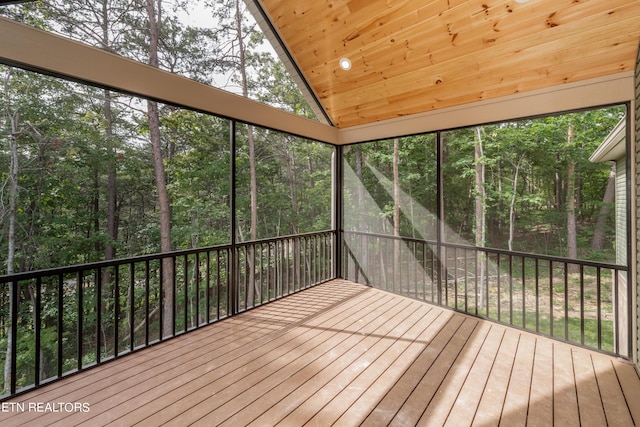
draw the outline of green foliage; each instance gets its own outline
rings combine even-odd
[[[478,130],[482,145],[485,178],[486,246],[507,249],[511,223],[510,208],[513,203],[514,250],[543,254],[566,255],[567,166],[569,161],[575,162],[577,183],[579,257],[614,262],[614,234],[612,228],[608,233],[609,248],[595,254],[590,248],[594,224],[599,212],[610,169],[608,164],[592,163],[588,159],[625,113],[624,107],[612,107],[582,112],[452,130],[442,133],[442,174],[445,227],[445,239],[454,242],[475,242],[475,191],[476,168],[475,152]],[[345,155],[345,224],[348,229],[391,233],[393,229],[393,141],[385,140],[349,147]],[[436,165],[435,134],[400,138],[399,183],[401,190],[401,236],[434,239],[435,233],[437,176]],[[574,140],[569,145],[567,138],[569,124],[574,128]]]

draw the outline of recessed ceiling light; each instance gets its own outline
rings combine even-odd
[[[520,4],[525,3],[526,3],[530,0],[515,0],[517,4],[518,3],[522,3]]]
[[[352,65],[350,59],[344,57],[339,60],[339,64],[340,68],[346,71],[350,70]]]

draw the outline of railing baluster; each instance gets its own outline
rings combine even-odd
[[[314,284],[318,282],[317,271],[317,240],[315,236],[310,237],[310,238],[312,249],[312,265],[313,277],[311,283],[312,284]]]
[[[580,282],[579,290],[580,294],[580,342],[583,346],[585,343],[585,303],[584,298],[585,300],[584,279],[584,266],[580,264],[579,268]]]
[[[172,315],[171,336],[176,336],[177,328],[177,307],[178,303],[177,292],[177,256],[171,256],[170,260],[172,267],[172,296]]]
[[[145,318],[144,323],[145,321],[145,338],[144,340],[145,346],[149,346],[150,314],[149,302],[150,296],[150,264],[149,260],[145,260],[145,300],[144,304]]]
[[[209,325],[210,321],[211,303],[210,297],[211,277],[211,252],[207,250],[205,259],[206,265],[205,292],[205,305],[206,311],[204,323]]]
[[[189,305],[189,266],[188,255],[185,254],[183,257],[183,264],[184,286],[183,311],[183,320],[184,324],[183,328],[183,332],[188,332],[188,327]]]
[[[200,326],[200,257],[200,253],[196,251],[195,256],[194,276],[195,294],[195,324],[192,323],[192,328],[196,328]]]
[[[458,310],[458,266],[458,248],[454,247],[453,250],[453,270],[454,304],[454,308]]]
[[[614,350],[616,354],[619,354],[619,347],[620,335],[619,324],[620,319],[618,315],[618,309],[620,305],[619,297],[618,282],[618,278],[616,273],[612,271],[611,285],[613,288],[614,299],[613,304],[613,312],[614,318],[613,322],[614,326],[613,331]],[[627,318],[631,317],[631,313],[628,313]],[[629,324],[627,327],[631,327]]]
[[[221,278],[220,257],[220,252],[219,249],[216,253],[216,268],[215,293],[216,299],[215,297],[216,303],[216,320],[220,319],[221,315],[220,310],[220,302],[221,304],[220,297]],[[227,265],[227,262],[224,264]]]
[[[63,361],[64,355],[63,355],[64,317],[64,277],[62,273],[58,273],[57,306],[58,306],[57,315],[57,378],[61,378],[63,373]]]
[[[11,329],[12,333],[11,350],[11,377],[10,392],[12,395],[16,393],[17,385],[17,352],[18,330],[17,326],[18,322],[19,306],[19,283],[17,279],[10,282],[11,292]]]
[[[540,317],[539,304],[540,293],[539,284],[539,260],[537,257],[535,260],[535,309],[536,317],[535,315],[536,332],[539,333],[539,321]]]
[[[115,273],[115,282],[113,298],[114,310],[114,322],[113,326],[114,332],[114,358],[118,358],[119,348],[119,335],[120,313],[120,270],[119,266],[114,267]],[[105,354],[106,352],[106,341],[105,344]]]
[[[550,321],[549,334],[551,337],[555,336],[554,331],[554,298],[553,277],[554,273],[553,272],[553,261],[549,261],[549,297],[550,295],[549,304],[549,311]]]
[[[102,269],[97,267],[94,277],[94,293],[95,297],[96,317],[96,329],[95,327],[96,341],[95,352],[96,364],[101,364],[101,350],[102,342],[101,338],[102,320]]]
[[[567,262],[563,262],[564,268],[564,337],[567,341],[569,336],[568,304],[568,279],[569,271]]]
[[[602,347],[602,315],[601,308],[602,310],[601,303],[601,270],[598,266],[597,271],[596,283],[597,305],[597,332],[598,348],[601,349]]]
[[[40,355],[41,351],[41,327],[42,321],[41,316],[42,312],[41,308],[42,290],[42,277],[36,277],[36,288],[35,305],[34,310],[35,314],[34,327],[35,349],[34,366],[34,382],[35,386],[40,385],[41,378],[40,377],[40,369],[41,359]]]
[[[164,263],[164,259],[160,258],[158,266],[158,286],[159,304],[158,308],[159,318],[158,337],[158,341],[162,341],[166,332],[164,330],[164,273],[163,269]]]
[[[83,272],[84,271],[80,270],[77,273],[77,279],[76,277],[77,284],[76,288],[77,298],[77,334],[76,338],[77,354],[77,370],[80,371],[82,370],[83,352],[83,335],[82,333],[83,325]]]
[[[479,297],[478,292],[480,291],[479,286],[482,282],[482,277],[481,279],[480,274],[479,267],[481,271],[480,264],[482,261],[479,251],[474,251],[473,266],[474,270],[474,282],[473,286],[475,294],[473,300],[473,304],[475,308],[474,311],[477,316],[480,311],[479,303],[478,299]],[[478,262],[478,257],[480,257],[480,262]]]
[[[513,257],[512,255],[508,255],[509,269],[509,323],[513,325],[513,268]]]
[[[502,311],[501,313],[501,291],[502,293],[501,286],[501,259],[500,254],[497,254],[496,266],[497,286],[497,320],[499,321],[503,320],[501,318]]]
[[[129,301],[129,328],[130,332],[129,343],[129,352],[133,351],[135,347],[135,300],[134,302],[135,294],[134,290],[135,286],[135,264],[136,263],[132,262],[129,264],[130,268],[130,274],[129,293],[128,297]]]
[[[521,285],[522,297],[522,327],[526,329],[526,262],[525,257],[520,257],[521,261],[521,281],[522,287]]]
[[[468,280],[468,254],[466,249],[463,249],[464,259],[463,257],[464,275],[464,311],[468,313],[468,292],[469,294],[468,285],[469,285]]]

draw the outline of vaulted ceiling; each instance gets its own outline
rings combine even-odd
[[[640,34],[640,0],[530,0],[524,3],[516,0],[256,0],[264,11],[315,96],[335,126],[343,128],[470,103],[632,70],[634,65]],[[341,57],[351,60],[351,69],[347,71],[338,67]]]

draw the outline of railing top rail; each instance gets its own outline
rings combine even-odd
[[[13,281],[27,280],[45,276],[63,275],[80,271],[91,270],[156,260],[161,259],[177,257],[199,253],[223,250],[228,250],[234,247],[246,246],[263,243],[267,243],[295,238],[308,237],[319,235],[335,233],[333,230],[320,231],[268,238],[236,243],[236,244],[226,244],[167,252],[150,254],[112,260],[108,260],[43,269],[0,276],[0,284],[9,283]]]
[[[441,245],[447,247],[488,252],[489,253],[536,259],[560,263],[564,263],[581,265],[589,267],[604,268],[611,268],[622,271],[628,271],[628,266],[595,261],[576,259],[550,255],[539,254],[517,251],[512,251],[505,249],[473,246],[469,244],[458,243],[442,242]],[[356,231],[344,231],[345,234],[352,234],[377,237],[408,242],[425,243],[433,245],[437,245],[437,240],[429,240],[407,237],[375,233]]]
[[[248,241],[238,242],[234,246],[245,246],[255,244],[268,243],[272,242],[297,238],[311,237],[328,234],[334,234],[336,230],[323,230],[313,232],[301,233],[293,235],[280,236],[271,238],[267,238]]]

